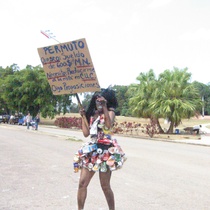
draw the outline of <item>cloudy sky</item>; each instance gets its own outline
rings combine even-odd
[[[45,0],[8,0],[0,2],[0,16],[1,22],[0,45],[1,49],[0,54],[0,66],[4,67],[12,65],[14,63],[23,68],[28,64],[34,66],[41,65],[37,49],[41,47],[57,44],[54,39],[48,39],[39,32],[42,30],[50,30],[56,37],[59,42],[68,42],[82,38],[86,39],[99,82],[102,88],[111,85],[129,85],[136,82],[136,77],[142,72],[147,72],[152,68],[157,75],[167,69],[172,70],[174,66],[182,69],[187,67],[189,72],[192,73],[192,81],[196,80],[205,84],[210,82],[209,74],[210,68],[210,0],[96,0],[61,0],[57,1]]]

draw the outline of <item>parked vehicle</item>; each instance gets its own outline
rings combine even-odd
[[[25,126],[26,125],[26,121],[25,118],[27,117],[23,116],[19,118],[18,121],[18,125],[24,125]]]
[[[18,124],[18,119],[19,119],[17,115],[13,116],[15,115],[11,115],[8,122],[10,124]]]
[[[1,118],[0,122],[5,123],[9,123],[10,115],[2,115]]]

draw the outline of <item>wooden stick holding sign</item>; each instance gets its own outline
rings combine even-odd
[[[78,94],[77,93],[75,94],[77,99],[78,103],[80,109],[84,109],[80,101]],[[89,127],[89,124],[85,115],[80,116],[82,117],[84,121],[86,126]]]
[[[82,108],[82,105],[79,99],[78,93],[89,92],[93,92],[100,91],[100,86],[96,74],[92,61],[85,38],[73,41],[64,43],[60,43],[56,45],[49,46],[38,48],[38,53],[40,57],[48,82],[51,87],[52,93],[55,95],[71,94],[69,95],[75,94],[78,102],[79,107]],[[86,125],[88,125],[87,119],[83,117],[85,121]],[[51,34],[48,36],[52,38]],[[44,35],[46,36],[46,30]],[[43,31],[40,32],[43,34]]]

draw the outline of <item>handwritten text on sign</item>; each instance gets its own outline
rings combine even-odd
[[[79,93],[84,92],[91,92],[100,91],[100,88],[96,74],[85,39],[82,39],[74,41],[46,47],[38,48],[38,52],[45,72],[52,91],[54,95],[69,94]]]

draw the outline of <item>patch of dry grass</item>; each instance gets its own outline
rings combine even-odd
[[[183,119],[181,124],[175,129],[180,129],[180,135],[171,135],[163,134],[155,135],[156,138],[167,139],[189,139],[187,138],[194,139],[200,139],[200,135],[188,135],[185,133],[184,135],[184,130],[182,130],[186,127],[191,127],[195,125],[204,124],[210,124],[210,119],[209,115],[204,117],[187,119]],[[151,121],[148,119],[131,117],[117,116],[116,118],[116,122],[120,123],[127,122],[132,122],[139,123],[142,125],[149,123]],[[70,113],[63,115],[62,114],[57,116],[53,119],[47,118],[46,119],[41,117],[41,123],[39,124],[50,125],[54,125],[54,122],[56,118],[61,117],[79,117],[81,116],[77,113]],[[160,123],[163,129],[168,130],[169,124],[164,122],[166,121],[164,119],[160,119]],[[138,135],[136,136],[148,137],[148,135],[138,133]],[[127,134],[130,136],[134,136],[136,135],[135,132],[131,134]]]
[[[209,116],[205,116],[203,119],[202,117],[198,118],[184,119],[183,118],[182,123],[176,128],[181,130],[186,127],[191,127],[195,125],[202,124],[210,124],[210,118]],[[120,123],[125,122],[133,122],[143,124],[141,125],[146,124],[150,122],[149,119],[139,118],[131,117],[117,116],[116,118],[116,122]],[[57,115],[54,119],[46,118],[46,119],[41,117],[41,124],[52,125],[53,125],[56,118],[61,117],[79,117],[81,116],[77,113],[67,113],[69,114],[61,115]],[[163,128],[168,129],[169,124],[166,124],[164,120],[165,119],[160,119],[160,123],[162,127]]]
[[[201,124],[206,124],[210,123],[210,118],[209,116],[205,116],[204,118],[201,117],[199,118],[183,119],[181,124],[180,124],[178,128],[191,127],[194,125]],[[149,123],[149,119],[139,118],[131,117],[119,116],[118,116],[117,115],[116,120],[118,123],[127,122],[134,122],[144,124]],[[41,117],[41,123],[44,124],[53,124],[56,118],[61,117],[80,117],[79,113],[67,113],[69,114],[62,115],[58,115],[54,118],[53,119],[47,118],[46,119]],[[164,119],[160,119],[160,122],[163,127],[167,127],[167,124],[164,123]]]

